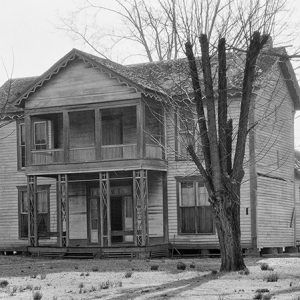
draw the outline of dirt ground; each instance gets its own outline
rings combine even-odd
[[[234,272],[227,274],[216,273],[220,265],[220,260],[216,258],[188,259],[133,260],[119,259],[102,260],[98,259],[90,260],[75,260],[36,258],[16,256],[0,256],[0,299],[48,299],[53,300],[76,299],[213,299],[219,300],[232,299],[252,299],[258,294],[257,290],[261,289],[261,299],[268,296],[272,299],[288,299],[295,300],[300,299],[300,257],[276,258],[246,258],[246,264],[250,271],[247,275]],[[186,270],[177,270],[177,262],[183,262],[186,266]],[[275,274],[279,279],[274,282],[267,282],[267,278]],[[270,270],[263,271],[260,267],[262,263],[268,264]]]

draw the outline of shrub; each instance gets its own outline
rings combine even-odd
[[[1,280],[0,283],[0,287],[3,288],[4,288],[9,284],[7,280]]]
[[[25,288],[25,289],[29,290],[33,290],[33,285],[29,284],[27,284]]]
[[[250,273],[249,269],[247,268],[244,269],[239,271],[238,273],[241,275],[249,275]]]
[[[195,264],[193,263],[191,263],[190,266],[191,269],[194,269],[195,268]]]
[[[81,282],[78,286],[81,290],[84,286],[85,285]]]
[[[159,265],[151,265],[150,269],[153,271],[157,271],[159,267]]]
[[[125,278],[129,278],[133,276],[131,275],[134,274],[130,271],[129,271],[127,272],[126,272],[124,276]]]
[[[265,280],[268,282],[277,282],[279,278],[278,274],[273,272],[274,273],[271,273],[265,277]]]
[[[100,269],[96,266],[92,267],[92,269],[93,272],[98,272],[99,270]]]
[[[211,270],[211,274],[214,275],[215,275],[219,272],[216,270]]]
[[[33,296],[33,300],[38,300],[42,299],[42,293],[38,291],[34,292]]]
[[[40,275],[41,279],[42,280],[46,279],[46,274],[42,274]]]
[[[267,263],[262,263],[260,266],[261,270],[266,271],[266,270],[273,271],[273,267],[272,269]]]
[[[186,264],[182,262],[178,262],[177,265],[177,269],[180,270],[185,270],[186,268]]]

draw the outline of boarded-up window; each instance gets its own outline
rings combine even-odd
[[[185,234],[203,234],[207,233],[209,234],[214,233],[213,221],[211,208],[208,201],[208,195],[205,187],[203,183],[196,181],[191,180],[189,181],[182,181],[178,182],[179,198],[179,232]]]
[[[49,186],[38,186],[37,197],[37,217],[38,235],[41,237],[49,237],[50,228],[49,201]],[[29,204],[28,206],[27,190],[26,186],[18,187],[19,191],[18,193],[19,197],[19,234],[20,238],[28,238],[28,210]]]

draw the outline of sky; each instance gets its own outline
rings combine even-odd
[[[0,86],[10,77],[14,78],[40,75],[58,60],[73,48],[76,48],[88,51],[80,42],[74,40],[64,31],[59,28],[61,24],[61,18],[68,16],[79,7],[83,4],[83,0],[0,0],[1,5],[0,16],[0,35],[1,39],[0,48]],[[290,43],[300,47],[300,0],[288,0],[289,6],[293,13],[289,20],[289,24],[299,32],[298,38],[294,38]],[[300,150],[300,113],[298,113],[295,122],[295,147]],[[103,27],[112,25],[116,21],[109,16],[104,16],[102,19]],[[297,72],[300,81],[300,68]]]

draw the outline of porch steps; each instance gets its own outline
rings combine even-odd
[[[66,252],[63,256],[64,259],[92,259],[96,256],[92,253],[88,252]]]

